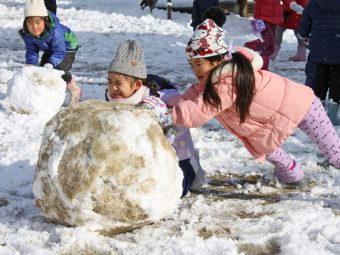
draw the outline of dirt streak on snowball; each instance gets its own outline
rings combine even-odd
[[[74,226],[85,226],[90,229],[112,234],[125,232],[134,228],[172,215],[177,208],[180,201],[183,175],[178,165],[178,161],[175,151],[165,138],[161,128],[155,118],[149,111],[130,106],[93,100],[64,108],[55,115],[46,125],[39,155],[33,186],[33,190],[37,206],[41,208],[43,216],[49,220],[56,223]]]
[[[56,113],[60,108],[65,100],[66,90],[66,86],[65,81],[60,77],[64,72],[55,69],[49,70],[45,68],[32,66],[25,66],[14,74],[12,79],[7,82],[8,89],[7,90],[7,97],[3,103],[7,111],[13,110],[20,113],[33,114],[39,114]]]

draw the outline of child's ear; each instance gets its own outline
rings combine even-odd
[[[142,80],[138,79],[135,81],[135,86],[136,86],[138,90],[143,84]]]

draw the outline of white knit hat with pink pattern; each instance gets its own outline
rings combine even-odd
[[[193,34],[188,43],[186,49],[186,54],[188,59],[193,58],[204,58],[224,54],[228,52],[228,46],[224,40],[224,34],[223,29],[216,25],[214,21],[208,18],[195,28]]]

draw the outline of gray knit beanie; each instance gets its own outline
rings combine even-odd
[[[146,66],[144,60],[144,54],[141,46],[138,41],[134,40],[126,40],[120,44],[117,50],[114,58],[110,64],[107,72],[115,72],[142,79],[147,79],[147,71]]]

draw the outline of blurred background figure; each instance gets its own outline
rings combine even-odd
[[[274,52],[271,56],[271,60],[275,60],[281,47],[282,40],[283,34],[286,29],[291,29],[293,30],[298,42],[296,54],[288,59],[292,61],[300,62],[299,61],[306,62],[306,49],[304,40],[298,38],[297,34],[302,12],[304,8],[307,4],[309,0],[283,0],[283,8],[284,10],[283,15],[284,21],[276,27],[275,44],[275,48]]]
[[[56,14],[57,8],[56,0],[44,0],[45,5],[48,11],[52,12],[52,13]]]
[[[217,0],[195,0],[193,1],[192,16],[192,21],[190,25],[191,27],[192,25],[193,29],[204,21],[204,14],[209,8],[214,7],[218,7],[219,5],[219,1]]]

